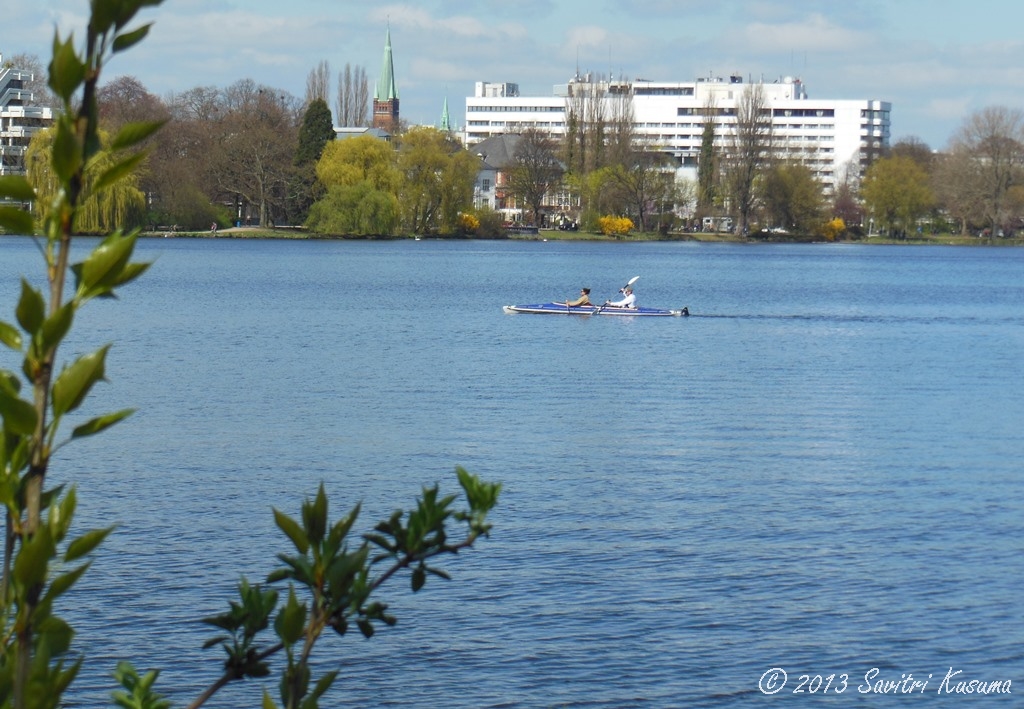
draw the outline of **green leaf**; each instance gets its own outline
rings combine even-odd
[[[52,407],[55,416],[61,416],[78,408],[93,385],[105,377],[105,358],[110,345],[107,345],[94,352],[80,357],[71,365],[63,370],[57,378],[53,385]]]
[[[339,671],[334,670],[327,673],[319,679],[309,696],[315,700],[323,696],[332,685]]]
[[[9,206],[0,206],[0,225],[8,234],[14,234],[31,235],[35,233],[35,223],[32,215],[28,212],[17,207]]]
[[[168,121],[148,121],[144,122],[133,122],[125,124],[118,132],[111,142],[109,148],[114,151],[121,150],[134,146],[154,134],[165,125]]]
[[[291,646],[301,638],[304,632],[306,617],[306,607],[299,602],[294,593],[294,587],[290,587],[288,600],[285,605],[280,611],[275,621],[275,632],[286,646]]]
[[[22,544],[18,551],[14,562],[13,577],[22,588],[29,588],[45,581],[50,562],[54,555],[54,545],[48,529],[45,525],[39,528],[33,536]]]
[[[264,688],[263,694],[262,705],[262,709],[279,709],[275,703]]]
[[[89,567],[92,562],[88,562],[71,571],[57,576],[51,583],[45,597],[45,601],[51,603],[70,589],[85,572]]]
[[[55,34],[53,46],[52,58],[48,68],[49,86],[64,103],[71,104],[72,95],[85,79],[86,67],[76,54],[73,39],[70,35],[66,42],[60,42],[59,37]]]
[[[375,634],[375,630],[370,620],[360,619],[356,621],[359,629],[365,638],[369,639]]]
[[[0,198],[6,198],[14,201],[27,202],[34,201],[36,198],[35,192],[26,177],[17,175],[0,176]]]
[[[143,162],[146,156],[145,153],[140,152],[129,156],[114,164],[98,177],[93,186],[93,190],[97,193],[109,187],[133,173],[141,162]]]
[[[123,236],[116,232],[105,239],[81,264],[81,279],[80,290],[92,291],[98,287],[111,287],[121,275],[123,270],[130,259],[136,240],[135,235]]]
[[[15,311],[19,323],[25,332],[35,334],[41,326],[45,318],[45,302],[41,293],[30,285],[26,280],[22,279],[22,293]]]
[[[307,553],[309,546],[309,541],[301,526],[293,519],[281,512],[275,508],[273,511],[276,524],[289,538],[300,554]]]
[[[70,301],[62,306],[54,313],[45,319],[40,330],[40,340],[41,348],[44,352],[56,347],[61,343],[71,327],[76,309],[74,302]]]
[[[94,435],[112,426],[131,415],[135,412],[135,409],[125,409],[120,411],[91,419],[85,423],[76,427],[72,433],[72,439]]]
[[[29,435],[34,434],[38,419],[37,412],[32,404],[7,392],[5,388],[0,388],[0,417],[7,432],[12,434]]]
[[[310,544],[317,545],[323,540],[327,527],[328,504],[323,483],[321,483],[316,496],[312,503],[307,502],[303,504],[302,509],[303,522]]]
[[[143,39],[147,35],[152,23],[140,27],[136,30],[116,36],[112,46],[112,52],[117,53],[125,50],[136,44]]]
[[[56,124],[54,141],[51,153],[52,160],[51,165],[59,180],[63,183],[69,182],[82,165],[82,147],[67,120],[58,120]]]
[[[421,566],[415,568],[412,573],[411,586],[413,592],[417,592],[422,588],[425,583],[426,578],[424,568]]]
[[[71,562],[90,553],[113,531],[114,527],[112,526],[107,528],[92,530],[70,543],[64,555],[65,562]]]
[[[20,351],[22,344],[22,340],[21,333],[13,326],[0,320],[0,342],[13,350]]]

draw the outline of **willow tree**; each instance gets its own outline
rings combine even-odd
[[[869,168],[862,183],[861,194],[867,207],[881,227],[896,235],[903,235],[915,226],[917,219],[925,215],[934,203],[934,197],[927,173],[915,161],[908,157],[897,156],[878,160]]]
[[[102,152],[95,156],[84,173],[84,192],[87,196],[80,206],[75,223],[77,233],[106,233],[122,227],[132,228],[144,226],[146,219],[146,201],[144,193],[138,188],[139,178],[134,172],[107,189],[99,190],[93,189],[97,179],[109,171],[118,162],[118,157],[112,152]],[[37,198],[33,203],[35,216],[41,219],[60,188],[59,181],[54,173],[52,161],[53,148],[56,132],[52,127],[38,133],[33,137],[27,150],[25,160],[28,180],[36,192]],[[101,145],[110,144],[110,137],[104,131],[98,131]]]

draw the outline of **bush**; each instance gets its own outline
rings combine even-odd
[[[598,221],[599,232],[603,234],[617,237],[626,235],[634,229],[634,223],[627,217],[602,216]]]

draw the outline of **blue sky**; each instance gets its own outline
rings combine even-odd
[[[566,82],[577,70],[650,80],[687,81],[710,74],[772,79],[788,75],[802,77],[812,98],[877,99],[893,102],[893,138],[915,136],[940,150],[972,111],[994,105],[1024,108],[1024,3],[1019,0],[434,0],[371,3],[348,0],[165,0],[160,7],[143,11],[139,20],[156,22],[148,40],[112,62],[107,76],[132,75],[158,96],[202,86],[224,87],[245,78],[303,97],[308,72],[325,60],[332,70],[332,88],[344,65],[364,66],[372,84],[379,75],[386,30],[390,26],[402,117],[413,123],[437,124],[446,96],[453,121],[461,124],[466,99],[476,81],[516,82],[524,93],[549,95],[554,84]],[[81,36],[88,10],[88,0],[0,0],[0,51],[5,55],[27,52],[48,60],[54,28]]]

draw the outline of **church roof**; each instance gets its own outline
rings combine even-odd
[[[395,84],[390,31],[388,27],[381,73],[375,90],[374,99],[382,101],[397,99],[399,98],[396,84]]]

